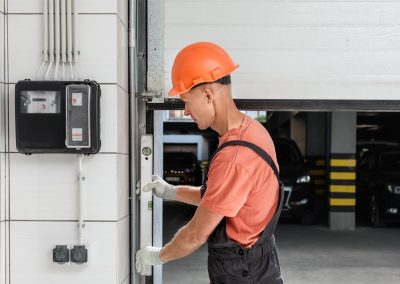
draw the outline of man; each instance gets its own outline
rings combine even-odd
[[[170,185],[157,176],[153,176],[153,182],[145,185],[144,189],[163,199],[175,200],[198,206],[192,220],[178,231],[172,240],[162,248],[147,247],[138,251],[136,257],[136,268],[139,273],[145,265],[156,265],[187,256],[195,251],[208,240],[208,270],[211,283],[283,283],[280,271],[277,250],[273,234],[280,213],[283,195],[279,185],[278,170],[274,145],[268,132],[260,123],[245,115],[237,109],[232,98],[230,73],[239,68],[221,47],[211,43],[203,42],[189,45],[178,54],[173,64],[172,73],[173,88],[168,94],[174,96],[179,95],[185,106],[184,114],[191,116],[201,130],[211,127],[219,134],[219,147],[211,158],[206,181],[202,187],[178,186]]]

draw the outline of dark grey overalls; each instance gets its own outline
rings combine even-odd
[[[225,147],[238,145],[247,147],[251,149],[264,159],[266,163],[271,166],[278,180],[280,187],[279,205],[271,221],[268,223],[257,242],[250,248],[244,248],[239,244],[229,239],[226,233],[226,218],[224,218],[211,235],[208,240],[208,273],[212,284],[248,284],[269,283],[274,284],[283,282],[280,270],[277,248],[273,234],[281,212],[283,200],[283,188],[279,178],[278,169],[270,156],[261,148],[254,144],[245,141],[233,140],[225,143],[218,147],[210,159],[209,168],[215,155]],[[206,177],[201,190],[201,197],[203,197],[207,189],[208,169],[207,170]]]

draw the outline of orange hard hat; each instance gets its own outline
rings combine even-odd
[[[213,82],[231,73],[240,66],[236,65],[225,50],[219,46],[215,44],[207,42],[198,42],[190,45],[181,50],[176,57],[172,69],[172,82],[173,86],[171,90],[169,91],[168,96],[175,96],[187,92],[195,86],[201,83],[208,82]]]

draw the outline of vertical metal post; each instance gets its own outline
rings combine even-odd
[[[147,0],[147,74],[146,78],[147,82],[146,87],[147,92],[152,92],[158,94],[164,94],[164,32],[165,26],[164,22],[165,8],[165,0]],[[154,136],[154,173],[163,176],[163,120],[161,111],[154,111],[152,125]],[[155,198],[153,206],[154,210],[153,217],[153,242],[155,246],[160,247],[163,243],[162,237],[163,211],[163,200]],[[162,272],[163,266],[155,266],[153,272],[153,284],[162,284]],[[151,102],[163,102],[163,97],[153,98]],[[149,124],[149,120],[145,123]]]
[[[131,270],[130,268],[131,275],[130,284],[139,284],[139,277],[135,269],[135,258],[136,252],[139,246],[139,205],[138,198],[136,194],[136,189],[139,173],[138,152],[139,144],[137,111],[136,88],[136,74],[137,76],[136,67],[136,24],[137,19],[136,6],[137,4],[135,0],[129,0],[129,91],[130,107],[129,111],[130,121],[130,193],[131,200],[130,205],[130,236]]]
[[[141,170],[140,205],[140,248],[153,245],[153,197],[152,192],[144,192],[142,189],[145,184],[151,182],[152,178],[153,166],[153,135],[143,135],[141,138]],[[143,276],[152,276],[152,267],[148,265],[141,274]]]
[[[164,111],[153,111],[153,124],[154,146],[153,144],[154,152],[154,173],[162,177],[163,175],[163,115]],[[157,247],[163,247],[163,200],[159,198],[154,198],[153,203],[153,245]],[[159,265],[154,267],[153,274],[153,284],[162,284],[162,272],[163,266]]]

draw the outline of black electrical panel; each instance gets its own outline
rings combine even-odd
[[[36,81],[24,80],[17,83],[15,89],[15,112],[16,134],[16,146],[18,151],[25,154],[40,153],[69,153],[94,154],[98,152],[101,146],[100,133],[100,101],[101,91],[100,86],[97,82],[88,80],[82,81]]]

